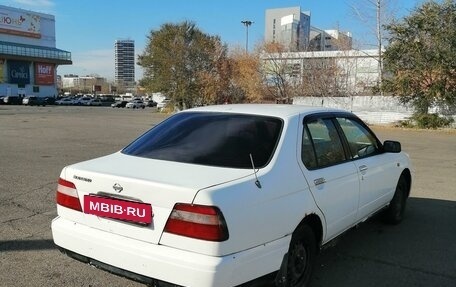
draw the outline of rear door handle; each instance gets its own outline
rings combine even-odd
[[[365,165],[361,165],[360,167],[359,165],[359,170],[361,173],[365,173],[368,169],[369,168]]]
[[[318,185],[324,184],[326,181],[324,178],[318,178],[314,180],[314,184],[317,186]]]

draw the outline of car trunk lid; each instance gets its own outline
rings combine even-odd
[[[80,163],[67,167],[62,173],[63,178],[74,183],[81,205],[84,209],[84,213],[65,212],[65,209],[60,209],[60,215],[85,225],[109,232],[157,244],[160,238],[167,220],[173,208],[176,203],[192,203],[195,196],[198,191],[210,186],[214,186],[251,175],[252,171],[248,169],[236,169],[205,166],[150,159],[125,155],[119,152],[108,156]],[[125,204],[135,207],[139,204],[150,204],[152,211],[152,220],[150,224],[122,220],[93,214],[95,212],[88,212],[86,201],[96,198],[92,206],[100,209],[102,200],[117,200],[119,206],[124,206],[122,210],[124,214],[127,208]]]

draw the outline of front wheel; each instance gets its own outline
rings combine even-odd
[[[392,224],[397,224],[401,222],[403,218],[406,205],[407,193],[408,188],[408,184],[404,176],[401,176],[399,180],[396,188],[395,193],[389,205],[384,214],[386,222]]]
[[[302,225],[293,233],[288,252],[287,274],[286,285],[288,287],[305,287],[309,284],[316,260],[317,252],[317,245],[315,235],[311,227],[307,225]]]

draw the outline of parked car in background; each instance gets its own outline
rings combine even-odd
[[[22,97],[16,96],[7,96],[3,98],[3,100],[4,104],[13,105],[18,105],[22,104]]]
[[[99,100],[98,98],[96,99],[92,99],[88,101],[87,101],[86,105],[91,106],[102,106],[102,102],[100,98]]]
[[[108,103],[114,103],[115,101],[115,96],[111,94],[101,94],[97,97],[99,98],[103,101],[101,102]]]
[[[118,101],[116,102],[112,104],[111,103],[111,107],[116,108],[125,108],[126,104],[129,102],[127,101]]]
[[[34,106],[32,105],[41,106],[45,106],[47,103],[48,105],[47,98],[34,96],[25,96],[27,97],[23,98],[22,103],[24,105]]]
[[[54,97],[47,97],[45,98],[46,104],[50,105],[54,105],[56,101],[56,98]]]
[[[94,98],[88,97],[81,97],[75,100],[75,105],[86,105]]]
[[[69,97],[64,97],[66,98],[63,98],[54,102],[56,103],[54,104],[59,105],[73,105],[75,104],[75,100],[74,99]]]
[[[157,103],[157,106],[156,106],[159,111],[163,110],[168,104],[171,101],[168,99],[166,99],[162,101]]]
[[[155,107],[157,106],[157,102],[156,102],[153,100],[149,100],[144,102],[146,107]]]
[[[0,96],[0,105],[1,105],[5,104],[3,100],[5,96]]]
[[[135,109],[140,108],[144,109],[145,107],[145,105],[143,101],[141,100],[133,100],[131,101],[126,104],[126,108],[131,108]]]
[[[237,286],[268,274],[275,274],[279,286],[295,287],[308,286],[319,248],[347,230],[380,211],[388,223],[397,224],[402,220],[412,181],[410,160],[397,141],[380,141],[368,126],[352,113],[340,110],[296,105],[223,105],[196,108],[177,113],[151,129],[119,152],[106,156],[64,167],[57,185],[57,216],[52,222],[53,241],[67,255],[113,273],[140,280],[152,286],[171,286],[226,287]]]

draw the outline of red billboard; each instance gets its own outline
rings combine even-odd
[[[35,63],[35,84],[42,85],[54,85],[54,64],[42,63]]]

